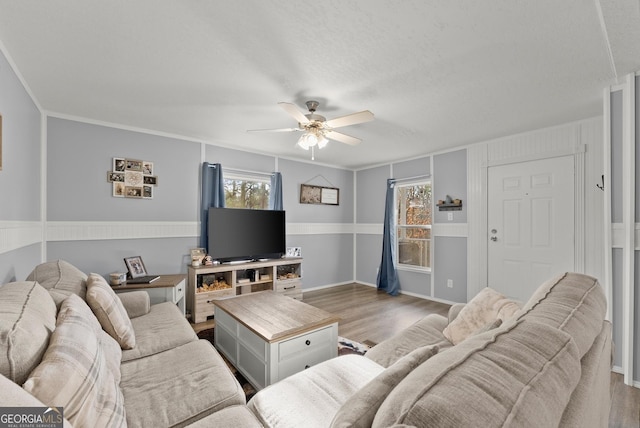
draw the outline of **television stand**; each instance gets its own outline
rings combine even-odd
[[[268,290],[272,290],[298,300],[302,300],[302,257],[289,257],[288,258],[272,259],[261,261],[255,261],[194,267],[188,265],[186,302],[188,311],[191,315],[192,322],[196,323],[205,322],[214,315],[214,301],[238,295]]]

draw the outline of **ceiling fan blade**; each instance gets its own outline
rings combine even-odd
[[[347,115],[332,119],[325,122],[325,125],[331,128],[336,128],[351,125],[367,122],[373,120],[374,116],[372,112],[367,110],[360,112]]]
[[[277,103],[290,115],[298,122],[302,124],[305,124],[309,122],[309,120],[294,104],[282,102]]]
[[[335,131],[331,131],[324,134],[326,138],[341,142],[350,145],[355,145],[359,144],[362,140],[358,138],[354,137]]]
[[[279,129],[261,129],[247,130],[247,132],[290,132],[299,131],[302,129],[298,128],[283,128]]]

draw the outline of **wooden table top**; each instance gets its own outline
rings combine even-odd
[[[127,283],[120,285],[116,286],[112,286],[112,289],[116,291],[127,290],[134,290],[156,288],[161,288],[174,287],[182,281],[186,279],[186,275],[182,274],[167,274],[165,275],[158,275],[161,277],[159,279],[150,283],[128,284]]]
[[[341,318],[330,313],[273,291],[263,291],[214,301],[215,305],[227,313],[267,342],[275,342],[338,322]]]

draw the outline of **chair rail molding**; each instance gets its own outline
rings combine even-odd
[[[43,224],[39,221],[0,221],[0,254],[5,253],[35,244],[41,244],[43,235]]]

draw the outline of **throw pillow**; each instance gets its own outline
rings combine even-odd
[[[46,289],[48,290],[59,308],[63,300],[71,294],[76,294],[84,299],[86,294],[86,283],[87,275],[69,263],[63,260],[57,260],[39,264],[26,279],[30,281],[36,281]]]
[[[361,427],[370,427],[380,406],[390,392],[401,381],[413,370],[438,352],[438,345],[431,345],[418,348],[403,357],[390,366],[359,390],[342,405],[333,420],[331,426],[332,428]]]
[[[134,329],[125,308],[120,300],[112,289],[103,277],[95,273],[91,273],[88,278],[86,300],[104,330],[119,343],[122,349],[130,349],[134,348],[136,343]]]
[[[123,395],[105,357],[100,338],[96,333],[95,318],[83,300],[76,295],[71,295],[62,304],[56,327],[51,337],[51,341],[42,361],[31,374],[22,387],[44,403],[53,404],[63,407],[65,416],[74,426],[126,426],[126,419]]]
[[[462,309],[456,318],[443,330],[443,334],[449,341],[455,345],[460,343],[479,329],[492,324],[495,320],[499,318],[504,321],[510,317],[519,309],[519,305],[514,301],[488,287],[485,288],[466,305]]]

